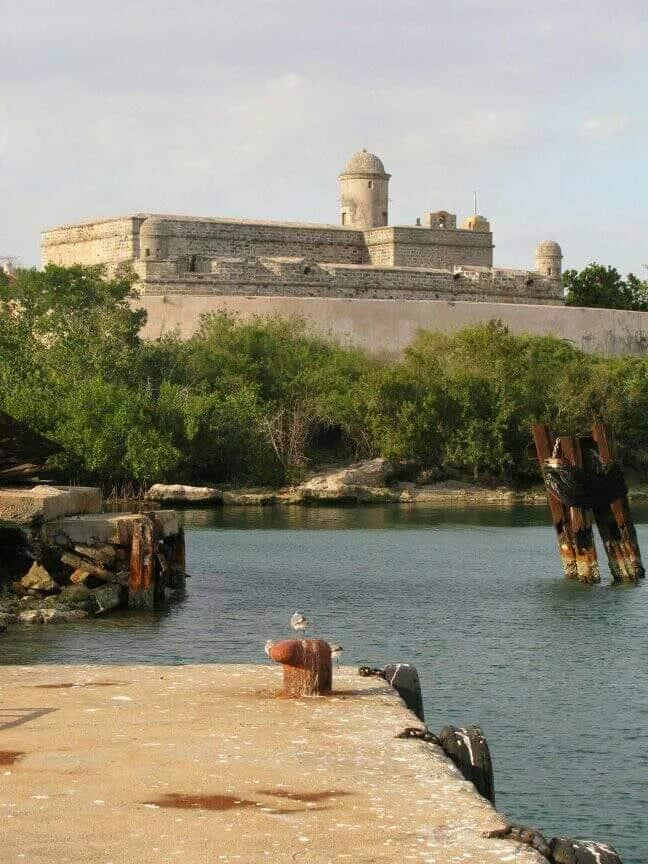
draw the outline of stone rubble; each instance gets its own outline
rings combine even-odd
[[[74,517],[64,517],[41,525],[25,527],[23,535],[25,556],[23,575],[12,581],[0,581],[0,634],[12,625],[36,625],[68,623],[103,614],[129,605],[130,561],[132,536],[136,525],[145,518],[140,514],[87,514]],[[165,600],[184,585],[184,562],[178,546],[183,544],[180,527],[175,513],[171,511],[156,511],[155,524],[160,527],[154,553],[162,568],[160,595]]]

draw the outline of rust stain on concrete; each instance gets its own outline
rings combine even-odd
[[[273,790],[259,790],[259,794],[281,798],[300,803],[316,803],[328,801],[341,797],[350,795],[353,793],[339,790],[328,790],[310,793],[306,792],[292,792],[288,790],[279,789]]]
[[[75,688],[98,687],[127,686],[131,682],[117,681],[98,681],[96,682],[68,682],[45,684],[27,685],[33,689],[68,689]]]
[[[8,766],[12,765],[20,758],[25,755],[23,751],[16,751],[0,750],[0,766]]]
[[[153,801],[144,802],[147,804],[165,808],[190,809],[194,808],[215,811],[222,811],[255,806],[256,802],[231,795],[215,794],[200,794],[168,793]]]

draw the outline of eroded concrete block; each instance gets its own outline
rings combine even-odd
[[[59,487],[41,485],[28,489],[0,489],[0,520],[22,524],[29,524],[35,521],[47,522],[74,514],[98,513],[102,510],[103,503],[101,489],[94,487]]]
[[[131,542],[134,523],[141,521],[141,514],[121,514],[95,514],[59,519],[45,526],[46,535],[53,541],[60,542],[64,537],[71,545],[91,546],[109,544],[128,547]],[[156,510],[155,515],[156,521],[164,538],[175,536],[179,531],[179,522],[177,514],[171,510]]]

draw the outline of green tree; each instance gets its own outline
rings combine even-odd
[[[614,267],[592,263],[581,271],[568,270],[563,273],[563,284],[567,290],[566,304],[572,306],[598,307],[642,311],[648,311],[648,285],[631,273],[624,279]]]

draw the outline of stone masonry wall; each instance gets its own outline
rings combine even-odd
[[[229,257],[299,256],[322,262],[364,263],[367,255],[362,232],[334,226],[322,226],[303,224],[287,224],[238,220],[185,218],[179,217],[162,217],[169,258],[179,261],[181,271],[192,254],[208,258]]]
[[[65,266],[70,266],[77,263],[91,265],[102,263],[108,265],[109,271],[117,263],[132,261],[135,256],[135,240],[137,228],[137,220],[133,217],[125,217],[72,226],[62,227],[44,231],[41,238],[42,265],[53,263]]]
[[[448,332],[498,319],[517,333],[529,333],[567,339],[582,350],[605,355],[644,354],[648,349],[648,313],[617,310],[497,302],[460,302],[444,299],[378,299],[325,297],[177,295],[145,296],[135,303],[147,311],[148,319],[142,334],[145,338],[158,339],[163,333],[175,330],[185,339],[197,330],[201,314],[226,311],[244,319],[277,315],[286,318],[293,316],[304,318],[316,332],[348,344],[355,344],[379,355],[399,356],[420,328]]]
[[[492,263],[492,234],[488,232],[479,232],[467,230],[450,230],[415,227],[388,227],[366,231],[365,234],[370,264],[447,269],[462,265],[491,267]]]
[[[464,268],[459,272],[418,268],[380,267],[365,265],[314,264],[304,259],[256,259],[221,259],[212,261],[212,273],[193,273],[169,274],[164,263],[140,266],[143,294],[181,294],[287,296],[305,296],[419,299],[446,299],[479,301],[558,304],[562,302],[562,285],[536,273],[494,270],[487,268]]]
[[[155,220],[163,222],[168,257],[178,262],[180,269],[189,269],[190,256],[221,257],[301,256],[324,262],[363,263],[368,259],[362,232],[334,226],[326,226],[183,217],[160,217]],[[68,266],[75,263],[88,264],[104,263],[111,266],[124,261],[134,262],[140,258],[139,230],[146,222],[146,213],[135,216],[56,228],[43,232],[41,244],[43,265],[51,262]]]

